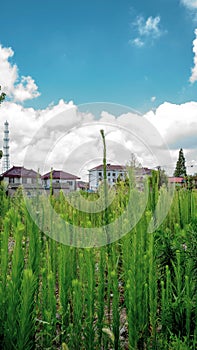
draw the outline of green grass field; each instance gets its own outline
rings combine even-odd
[[[167,216],[153,234],[148,232],[148,227],[155,208],[155,201],[159,200],[160,192],[152,186],[145,210],[141,218],[133,229],[114,243],[98,248],[77,248],[61,244],[51,239],[38,228],[29,215],[20,191],[12,198],[6,196],[3,189],[0,190],[0,342],[1,349],[11,350],[50,349],[78,350],[143,349],[172,350],[197,349],[197,192],[184,189],[175,192],[172,205]],[[75,210],[61,195],[57,197],[51,197],[51,202],[57,213],[70,223],[91,227],[102,225],[104,213],[88,214]],[[127,204],[127,193],[121,187],[105,216],[111,223],[118,216]]]

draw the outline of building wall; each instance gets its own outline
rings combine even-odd
[[[97,190],[100,182],[103,180],[104,174],[103,170],[90,170],[89,173],[89,188],[93,190]],[[125,174],[126,172],[122,170],[107,170],[107,178],[108,182],[111,186],[115,184],[116,183],[118,178],[120,175],[124,178],[125,178]]]
[[[69,193],[70,191],[70,189],[64,189],[66,188],[62,189],[54,189],[53,191],[53,195],[59,195],[60,191],[61,190],[65,195]]]
[[[12,177],[14,178],[4,177],[3,180],[8,184],[13,184],[11,183],[16,184],[22,184],[22,178],[16,178]]]
[[[52,179],[52,184],[60,184],[60,188],[62,183],[62,185],[68,185],[70,190],[70,191],[74,191],[76,188],[76,180],[72,180],[58,179],[60,180],[56,179]],[[43,184],[46,188],[50,188],[51,180],[49,179],[45,179],[47,180],[43,180]]]
[[[98,186],[98,175],[96,170],[93,170],[89,171],[89,189],[94,190],[96,190]]]
[[[12,178],[8,177],[4,177],[3,179],[5,182],[6,183],[11,185],[13,184],[17,185],[17,184],[21,185],[22,184],[37,184],[35,183],[41,184],[41,179],[37,178],[39,179],[33,178],[29,178],[25,177],[23,178],[19,177],[21,178],[14,177]]]

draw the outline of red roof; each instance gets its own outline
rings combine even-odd
[[[170,183],[183,183],[184,182],[184,178],[182,177],[170,177],[169,180]]]
[[[84,188],[88,187],[88,182],[80,181],[77,182],[77,187],[80,188]]]
[[[42,178],[44,180],[50,179],[51,175],[52,172],[52,177],[53,179],[64,180],[75,180],[80,179],[80,178],[74,175],[63,171],[58,170],[54,170],[51,172],[49,172],[43,175]]]
[[[14,178],[12,177],[17,178],[25,177],[28,178],[35,178],[40,177],[40,174],[35,171],[31,169],[27,169],[21,166],[13,166],[13,167],[2,174],[3,177]]]
[[[152,170],[146,167],[142,167],[144,175],[145,174],[149,174],[150,175],[152,171]]]
[[[109,172],[110,170],[114,171],[118,170],[119,171],[126,171],[126,167],[121,165],[115,165],[107,164],[106,168]],[[98,170],[103,170],[103,164],[102,164],[100,165],[99,165],[89,170],[89,171]]]

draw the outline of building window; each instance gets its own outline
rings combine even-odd
[[[22,178],[22,182],[23,184],[27,184],[27,178]]]
[[[112,175],[113,175],[114,178],[116,175],[116,173],[114,171]]]
[[[13,184],[14,182],[14,178],[9,178],[9,183]]]
[[[100,172],[98,174],[100,178],[102,176],[102,172]]]
[[[73,184],[73,182],[71,181],[67,181],[67,184],[70,186],[74,185]]]
[[[109,171],[108,173],[108,177],[110,177],[111,173]]]

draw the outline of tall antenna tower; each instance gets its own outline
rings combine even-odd
[[[9,123],[6,121],[4,124],[4,131],[3,148],[3,173],[9,169],[10,167],[9,150]]]

